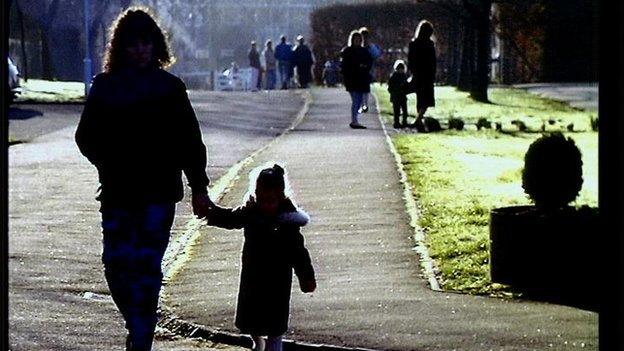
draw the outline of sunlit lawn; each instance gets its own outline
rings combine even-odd
[[[10,135],[8,137],[8,144],[9,146],[21,143],[22,141]]]
[[[84,84],[81,82],[73,82],[51,81],[36,79],[30,79],[26,82],[22,81],[21,84],[21,93],[16,100],[16,102],[60,103],[69,103],[84,102]]]
[[[463,120],[468,125],[475,125],[480,118],[486,118],[489,122],[502,124],[504,129],[514,130],[518,128],[510,125],[513,120],[523,121],[529,130],[540,131],[542,126],[545,122],[548,129],[561,129],[565,130],[568,124],[574,123],[574,130],[591,131],[591,120],[597,118],[597,111],[582,111],[565,103],[530,94],[523,90],[511,88],[493,88],[488,92],[492,104],[477,103],[469,98],[469,93],[459,91],[453,87],[447,86],[440,86],[435,88],[436,108],[428,110],[427,115],[435,118],[444,124],[451,118],[457,118]],[[410,93],[408,108],[410,115],[415,115],[415,95]],[[375,85],[375,90],[379,96],[383,98],[389,96],[385,86]]]
[[[392,138],[400,154],[415,196],[421,207],[420,225],[424,228],[430,253],[439,268],[439,279],[444,289],[476,293],[488,293],[505,292],[505,288],[490,282],[488,261],[489,255],[489,213],[492,208],[530,203],[521,186],[521,174],[524,154],[532,141],[539,137],[541,133],[503,133],[493,130],[469,131],[448,131],[424,134],[400,133]],[[565,134],[574,139],[583,154],[584,170],[584,183],[576,205],[588,204],[597,207],[598,197],[598,132],[585,132]],[[516,113],[525,113],[521,107],[511,108],[498,105],[484,106],[465,97],[460,101],[452,87],[436,88],[436,108],[427,115],[435,116],[450,108],[461,106],[469,112],[456,110],[455,115],[505,118]],[[495,103],[500,103],[498,99],[509,101],[518,106],[529,104],[540,107],[538,118],[547,118],[552,114],[566,120],[576,118],[589,118],[590,114],[572,109],[565,105],[519,91],[493,89],[490,94]],[[385,88],[376,86],[375,91],[379,99],[382,114],[387,120],[391,120],[391,108]]]

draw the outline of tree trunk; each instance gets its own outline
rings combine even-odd
[[[17,1],[15,3],[19,22],[20,24],[20,40],[22,55],[22,63],[21,61],[22,69],[22,73],[24,80],[27,81],[29,76],[28,71],[28,61],[26,48],[25,41],[25,31],[23,14],[21,10]]]
[[[473,76],[473,83],[470,90],[471,97],[477,101],[484,102],[489,102],[488,98],[489,72],[491,58],[490,17],[489,19],[491,5],[491,1],[482,1],[479,10],[476,14],[476,21],[475,21],[477,45],[476,52],[476,69]]]
[[[451,56],[449,66],[449,72],[448,83],[452,85],[458,85],[459,81],[460,64],[461,52],[461,46],[459,38],[460,34],[460,28],[456,20],[452,26],[452,33],[451,37],[454,42],[452,46]]]
[[[42,78],[45,80],[50,80],[54,79],[54,70],[52,57],[50,47],[50,37],[53,28],[52,24],[58,11],[59,4],[59,0],[53,0],[48,9],[44,23],[40,26],[41,49],[42,71]]]
[[[49,29],[41,27],[40,31],[41,47],[42,77],[42,79],[47,80],[52,80],[54,77],[54,70],[52,61],[51,52],[49,46]]]
[[[472,22],[465,20],[462,27],[462,41],[463,43],[461,51],[461,62],[459,75],[457,85],[458,89],[464,91],[470,91],[471,87],[475,57],[474,46],[474,32]]]

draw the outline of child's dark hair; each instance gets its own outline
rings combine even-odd
[[[249,199],[255,196],[256,191],[256,187],[260,187],[279,191],[283,193],[285,197],[292,200],[293,194],[288,178],[286,170],[280,165],[274,162],[270,162],[256,168],[251,171],[249,175],[249,187],[244,199]]]
[[[273,167],[265,168],[261,170],[256,181],[258,185],[267,188],[272,189],[279,190],[283,192],[285,190],[284,169],[280,166],[274,163]]]

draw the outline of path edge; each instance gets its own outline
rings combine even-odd
[[[253,342],[250,336],[237,333],[223,331],[180,319],[169,313],[162,318],[158,326],[178,335],[187,338],[197,338],[210,341],[216,343],[242,347],[251,349]],[[375,349],[345,347],[326,344],[317,344],[297,341],[289,339],[283,339],[283,351],[380,351]]]
[[[386,124],[383,119],[377,94],[371,92],[374,98],[377,111],[377,116],[381,125],[389,150],[393,156],[397,170],[399,174],[399,180],[403,187],[403,198],[405,202],[406,211],[410,218],[410,225],[414,231],[413,239],[415,243],[413,250],[417,252],[420,258],[420,263],[423,273],[429,284],[430,288],[434,291],[444,291],[440,286],[435,274],[435,263],[429,253],[423,228],[417,223],[420,216],[420,211],[416,201],[413,195],[413,190],[403,166],[402,159],[386,129]]]

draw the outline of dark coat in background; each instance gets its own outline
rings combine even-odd
[[[370,71],[373,63],[373,59],[368,50],[360,46],[349,46],[342,49],[341,54],[341,72],[343,76],[343,82],[347,91],[352,92],[359,92],[366,93],[370,92],[370,88],[371,78]]]
[[[409,43],[408,60],[408,68],[412,75],[412,90],[416,92],[417,98],[417,107],[422,108],[435,106],[434,91],[434,86],[436,71],[436,57],[434,43],[428,38],[416,38]]]
[[[75,136],[80,151],[98,170],[101,192],[98,198],[103,205],[124,206],[178,202],[183,198],[182,170],[186,176],[193,193],[206,193],[209,182],[206,172],[207,156],[198,122],[186,92],[185,84],[177,77],[161,69],[149,68],[140,70],[128,69],[114,73],[100,73],[94,79]]]
[[[314,59],[311,51],[307,45],[302,44],[296,46],[293,50],[292,62],[297,69],[297,71],[299,82],[302,87],[306,87],[312,80],[312,71],[311,69],[314,63]]]
[[[248,55],[250,66],[256,68],[260,70],[262,69],[260,59],[260,55],[259,51],[252,48],[249,52]]]
[[[390,94],[390,99],[392,103],[401,103],[407,100],[408,87],[407,74],[394,71],[390,77],[388,83],[388,91]]]
[[[299,228],[308,223],[309,217],[303,212],[297,210],[290,200],[286,199],[279,205],[279,214],[276,218],[268,219],[260,213],[255,206],[249,204],[235,209],[216,207],[209,217],[208,224],[228,229],[237,229],[244,228],[244,241],[241,272],[235,324],[245,334],[277,336],[284,334],[288,329],[289,309],[293,269],[300,281],[314,280],[314,272],[308,251],[304,245],[304,239]]]

